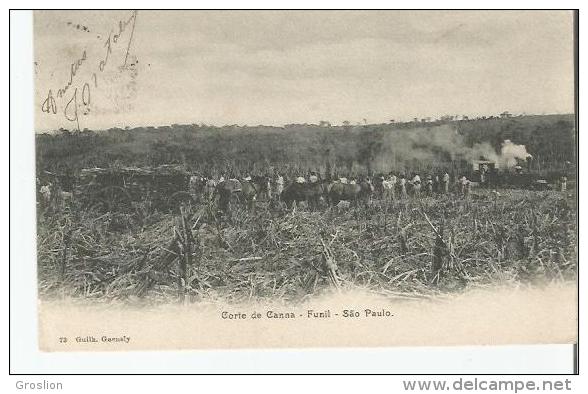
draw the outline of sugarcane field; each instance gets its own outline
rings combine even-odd
[[[507,374],[570,374],[578,369],[580,217],[579,213],[580,169],[578,67],[578,10],[402,9],[363,9],[35,10],[22,17],[28,29],[11,31],[11,47],[27,64],[10,63],[11,77],[9,287],[14,371],[41,374],[267,374]],[[276,385],[245,385],[254,390]],[[355,391],[369,388],[349,385]]]
[[[67,298],[138,305],[216,301],[231,303],[270,300],[288,303],[304,302],[329,292],[356,289],[400,300],[421,299],[503,284],[522,286],[574,281],[577,273],[577,199],[574,116],[540,115],[404,122],[334,126],[325,122],[280,127],[181,125],[151,128],[68,131],[37,135],[37,243],[39,296],[44,299]]]

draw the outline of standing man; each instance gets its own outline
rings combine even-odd
[[[269,176],[267,172],[266,172],[263,177],[266,187],[266,197],[269,202],[270,200],[271,202],[273,193],[272,186],[272,178],[270,173]]]
[[[40,188],[40,193],[42,197],[42,205],[44,209],[46,209],[50,206],[51,202],[52,193],[51,192],[52,185],[50,181],[48,184],[44,185]]]
[[[276,188],[277,198],[280,199],[281,197],[281,195],[284,189],[284,178],[281,172],[277,174],[276,183]]]
[[[560,191],[563,192],[567,192],[567,176],[565,175],[563,175],[560,180]]]
[[[413,178],[411,182],[413,186],[414,194],[416,197],[420,197],[421,189],[421,179],[419,175],[415,173]]]
[[[438,174],[434,176],[433,191],[435,193],[439,193],[440,191],[440,178]]]
[[[404,174],[401,174],[400,177],[399,186],[400,184],[400,195],[402,199],[407,198],[406,179]]]
[[[446,171],[443,175],[442,180],[442,191],[445,195],[446,194],[448,193],[450,178],[449,174]]]
[[[470,185],[470,181],[464,176],[463,176],[460,178],[461,194],[463,197],[467,197],[469,193]]]
[[[433,180],[432,175],[429,174],[427,177],[426,188],[426,192],[428,196],[432,196],[433,194]]]
[[[395,193],[396,189],[397,179],[393,172],[389,172],[388,178],[383,181],[383,185],[385,197],[387,199],[394,200],[395,198]]]

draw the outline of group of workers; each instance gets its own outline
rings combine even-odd
[[[438,174],[429,174],[421,178],[420,174],[414,172],[409,178],[403,173],[397,175],[392,171],[386,176],[378,175],[376,185],[381,185],[380,190],[384,195],[384,197],[393,198],[397,196],[401,198],[406,198],[410,193],[418,198],[422,195],[445,194],[449,193],[451,181],[450,175],[446,172]],[[460,195],[466,196],[470,193],[471,182],[466,176],[462,176],[457,179],[457,189]]]
[[[199,194],[203,192],[210,197],[212,197],[218,185],[224,182],[232,182],[236,184],[249,181],[263,179],[266,184],[263,191],[267,199],[279,199],[286,186],[292,183],[303,185],[310,185],[320,182],[350,184],[368,183],[373,187],[376,197],[387,199],[428,196],[453,193],[466,197],[470,194],[471,188],[478,183],[483,185],[487,180],[487,171],[484,167],[480,172],[480,182],[473,182],[464,175],[453,177],[446,171],[424,175],[414,172],[408,176],[404,173],[392,171],[385,175],[381,173],[371,177],[363,175],[339,174],[323,177],[316,171],[294,174],[278,171],[272,171],[270,175],[252,177],[248,172],[238,177],[233,174],[221,173],[217,176],[203,175],[192,175],[189,180],[190,193]],[[69,191],[65,192],[59,182],[41,182],[37,177],[37,200],[41,207],[48,207],[55,204],[62,205],[73,199],[73,193]],[[563,192],[567,192],[568,182],[567,176],[565,174],[558,179],[557,189]]]
[[[463,196],[467,196],[470,192],[472,183],[466,176],[462,176],[455,180],[456,187],[451,186],[451,177],[448,172],[444,172],[436,174],[428,174],[421,179],[421,175],[415,172],[408,177],[403,173],[390,172],[386,175],[380,174],[373,177],[336,174],[326,179],[330,182],[349,184],[356,184],[366,181],[374,186],[374,191],[383,198],[393,199],[397,197],[404,198],[412,195],[417,197],[423,195],[447,194],[453,189]],[[287,184],[294,183],[302,185],[320,182],[324,179],[315,171],[310,171],[305,174],[298,174],[288,177],[284,172],[278,172],[264,177],[267,181],[266,192],[268,199],[279,198]],[[238,182],[251,181],[252,176],[247,173],[242,177],[227,176],[222,172],[218,178],[207,176],[200,178],[192,177],[190,184],[192,190],[196,190],[198,181],[204,185],[205,192],[211,195],[218,184],[227,181]]]

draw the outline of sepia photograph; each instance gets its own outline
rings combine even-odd
[[[578,333],[578,147],[576,77],[577,14],[573,11],[475,10],[300,10],[72,11],[34,11],[34,118],[37,266],[39,347],[44,351],[419,346],[534,344],[574,344]]]

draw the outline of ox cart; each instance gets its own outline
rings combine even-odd
[[[83,205],[106,211],[130,211],[142,203],[147,204],[150,208],[164,211],[171,210],[186,202],[192,202],[192,197],[188,190],[190,175],[184,168],[176,166],[162,166],[154,168],[135,168],[131,167],[113,168],[93,168],[81,170],[79,182],[76,190],[77,198],[82,201]]]

